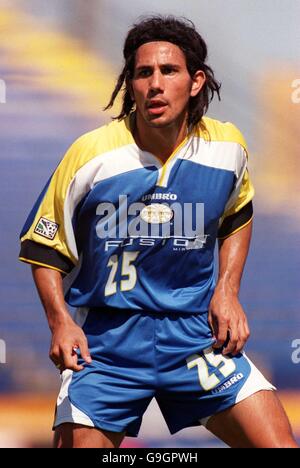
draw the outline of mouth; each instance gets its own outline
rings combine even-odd
[[[167,104],[165,101],[159,100],[151,100],[147,102],[146,107],[149,114],[154,115],[158,115],[162,113],[163,113],[167,106]]]

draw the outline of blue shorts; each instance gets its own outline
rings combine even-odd
[[[209,417],[216,413],[226,409],[254,393],[261,390],[270,390],[274,388],[255,367],[243,352],[235,357],[224,357],[221,352],[212,350],[213,339],[207,320],[207,314],[148,313],[114,310],[95,310],[79,309],[76,321],[83,327],[88,340],[89,348],[93,362],[77,373],[67,370],[62,373],[62,386],[58,399],[54,427],[66,422],[79,424],[115,432],[126,432],[127,436],[137,436],[141,425],[143,415],[153,397],[155,397],[165,419],[171,434],[190,426],[204,425]]]

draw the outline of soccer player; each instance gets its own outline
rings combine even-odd
[[[57,402],[55,421],[55,447],[118,447],[125,436],[137,436],[144,412],[154,396],[172,434],[188,426],[203,425],[232,447],[296,447],[288,420],[272,386],[242,351],[249,334],[247,319],[238,298],[240,283],[251,237],[253,189],[247,169],[247,149],[242,135],[233,124],[203,117],[215,92],[218,96],[220,87],[206,61],[207,46],[191,22],[177,18],[156,16],[142,20],[129,31],[124,48],[125,63],[108,107],[112,106],[117,95],[123,89],[123,105],[120,115],[111,123],[79,138],[70,148],[40,195],[21,233],[21,260],[32,264],[34,280],[46,312],[52,334],[50,357],[61,373],[62,385]],[[219,243],[219,271],[217,281],[214,274],[214,249],[217,238]],[[77,308],[75,320],[70,317],[66,303]]]

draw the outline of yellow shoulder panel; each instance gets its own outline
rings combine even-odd
[[[207,117],[203,117],[201,122],[199,126],[198,135],[208,141],[233,142],[240,144],[247,152],[247,146],[244,137],[240,131],[235,125],[230,122],[223,122]]]
[[[135,143],[129,128],[128,118],[119,122],[115,121],[85,134],[80,137],[75,141],[66,154],[62,162],[66,166],[73,172],[73,174],[85,164],[95,157],[126,145]]]
[[[66,214],[64,211],[66,198],[69,186],[78,170],[95,157],[126,145],[133,143],[134,141],[129,129],[128,119],[116,123],[116,121],[85,134],[76,140],[70,147],[54,173],[46,193],[36,212],[33,223],[20,241],[30,240],[50,247],[58,251],[76,264],[77,260],[76,256],[70,247],[67,239],[72,237],[70,230],[71,221],[66,226]],[[51,222],[55,223],[59,226],[58,231],[53,240],[44,236],[38,234],[35,229],[37,224],[42,217]]]

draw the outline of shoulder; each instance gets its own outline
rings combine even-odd
[[[244,137],[240,130],[231,122],[224,122],[214,119],[207,117],[203,117],[197,127],[196,131],[197,135],[205,139],[206,140],[220,142],[226,142],[237,143],[247,151],[247,145],[245,141]]]
[[[64,174],[67,178],[71,179],[81,168],[85,167],[96,158],[105,154],[112,153],[116,150],[119,150],[134,143],[132,135],[130,131],[128,118],[121,121],[114,121],[82,135],[70,146],[60,163],[57,169],[57,174]]]
[[[82,161],[91,159],[96,156],[118,149],[134,142],[129,127],[128,120],[126,119],[121,121],[114,121],[82,135],[71,145],[67,153],[71,158],[75,156],[80,158]]]

